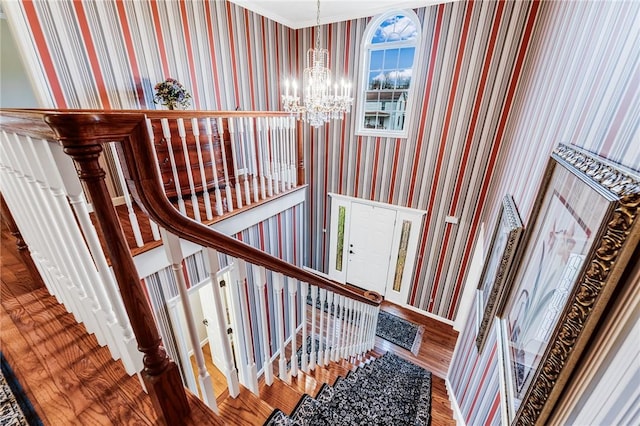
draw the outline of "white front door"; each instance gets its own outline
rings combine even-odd
[[[347,253],[347,282],[361,288],[374,291],[384,295],[387,284],[388,271],[392,249],[396,216],[396,210],[353,202],[351,206],[348,245],[345,249]]]

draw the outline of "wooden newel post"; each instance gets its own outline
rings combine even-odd
[[[101,124],[93,121],[90,116],[76,116],[77,120],[52,115],[44,120],[52,126],[62,144],[65,152],[74,159],[80,179],[85,183],[91,198],[98,224],[105,238],[106,246],[125,307],[138,343],[138,348],[144,355],[142,376],[158,416],[168,425],[182,424],[188,418],[190,410],[184,387],[176,364],[169,359],[164,349],[160,344],[161,340],[153,318],[151,309],[140,285],[140,280],[105,182],[105,173],[98,161],[103,150],[98,136],[105,133],[104,129],[95,129]],[[122,128],[118,129],[118,124],[125,128],[126,123],[114,124],[110,129],[114,134],[122,135]]]

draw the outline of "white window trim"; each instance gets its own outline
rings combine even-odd
[[[391,137],[394,138],[407,138],[410,124],[413,122],[414,116],[413,105],[415,101],[416,83],[415,78],[422,67],[420,68],[422,36],[422,25],[416,13],[412,10],[394,10],[383,14],[370,21],[365,31],[361,44],[361,52],[360,60],[362,64],[358,81],[358,91],[355,97],[357,106],[356,111],[357,117],[355,134],[361,136]],[[398,47],[415,46],[416,49],[413,63],[411,83],[408,90],[408,98],[405,111],[405,122],[404,129],[400,131],[396,130],[370,129],[365,128],[363,116],[365,111],[366,97],[365,93],[368,80],[370,50],[373,45],[370,41],[378,28],[382,22],[392,16],[403,15],[412,20],[419,31],[415,41],[403,41],[384,44],[385,48],[394,47]]]

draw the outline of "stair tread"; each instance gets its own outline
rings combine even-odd
[[[388,354],[364,365],[339,378],[331,385],[324,384],[314,399],[308,395],[304,395],[289,416],[274,412],[265,425],[272,426],[281,426],[294,424],[319,425],[347,425],[373,421],[377,424],[403,424],[408,422],[419,425],[429,425],[431,420],[431,373],[423,368],[392,354]],[[369,390],[368,395],[361,391],[365,389]]]
[[[220,415],[225,422],[230,425],[256,424],[263,424],[273,411],[274,409],[271,405],[264,401],[242,385],[239,394],[236,398],[227,397],[218,399],[218,403]]]

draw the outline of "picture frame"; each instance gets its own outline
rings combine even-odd
[[[512,196],[508,194],[503,197],[501,209],[495,225],[479,283],[477,289],[477,304],[478,326],[476,338],[476,345],[479,353],[482,352],[488,332],[493,323],[494,318],[503,301],[507,283],[507,279],[523,230],[523,226]]]
[[[508,423],[518,425],[545,424],[617,284],[640,238],[640,179],[637,174],[580,149],[561,144],[554,151],[549,161],[535,201],[524,238],[516,259],[512,285],[500,315],[498,338],[502,361],[500,366]]]

